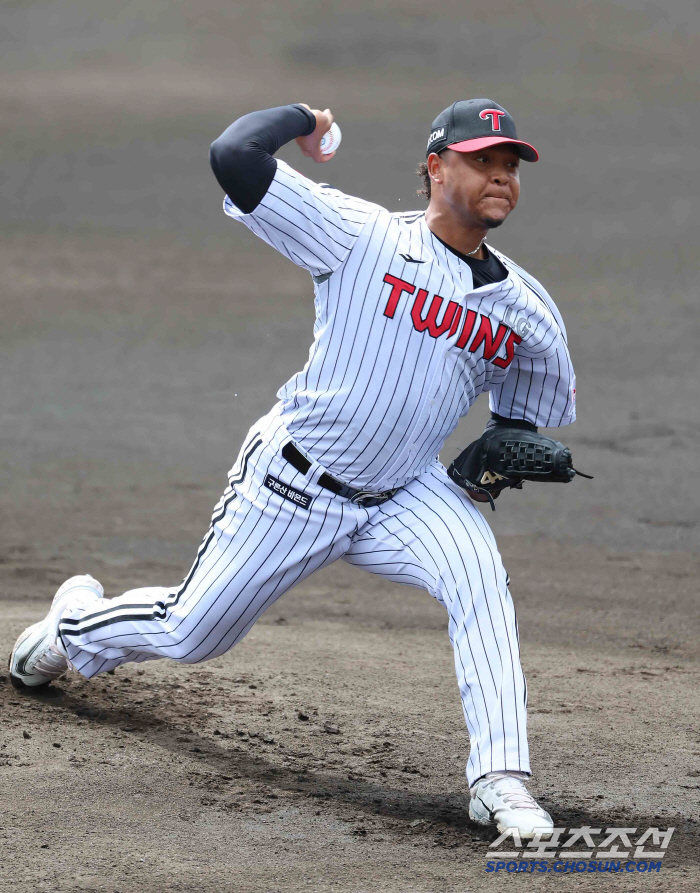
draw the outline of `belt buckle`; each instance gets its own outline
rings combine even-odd
[[[369,507],[381,504],[391,498],[395,494],[396,489],[385,491],[379,493],[372,491],[360,491],[351,498],[350,502],[361,507],[366,507],[365,500],[374,500],[367,503]]]
[[[353,504],[363,507],[364,503],[364,500],[372,497],[378,495],[370,491],[365,491],[361,490],[356,493],[351,497],[349,501]]]

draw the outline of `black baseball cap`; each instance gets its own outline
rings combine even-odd
[[[441,112],[433,122],[427,148],[426,157],[432,153],[438,153],[447,148],[460,152],[471,152],[499,144],[511,144],[522,160],[535,163],[539,156],[537,150],[530,144],[518,139],[513,118],[504,108],[490,99],[477,98],[463,101],[457,101]]]

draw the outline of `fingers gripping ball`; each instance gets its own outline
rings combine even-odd
[[[336,152],[341,142],[342,136],[340,129],[336,122],[332,122],[330,129],[323,137],[320,144],[320,147],[322,154],[327,155]]]
[[[487,430],[455,459],[448,469],[448,476],[478,501],[489,501],[494,509],[493,501],[505,488],[522,488],[522,481],[570,482],[576,475],[590,477],[573,468],[571,450],[563,444],[535,431],[504,427],[496,427]]]

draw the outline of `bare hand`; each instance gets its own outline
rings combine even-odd
[[[321,153],[320,144],[323,137],[329,130],[334,119],[330,109],[326,109],[322,111],[317,109],[312,109],[304,103],[298,103],[310,111],[316,117],[316,126],[313,132],[306,136],[297,137],[296,141],[299,145],[304,156],[313,158],[313,160],[319,163],[324,163],[334,158],[335,152],[325,155]]]

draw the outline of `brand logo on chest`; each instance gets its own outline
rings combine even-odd
[[[427,332],[434,339],[446,334],[449,338],[460,332],[454,346],[475,353],[483,346],[484,359],[503,369],[513,362],[515,346],[521,342],[525,332],[520,334],[498,320],[495,328],[489,316],[477,313],[469,308],[464,315],[462,306],[452,300],[447,301],[436,293],[428,303],[429,294],[426,289],[419,289],[416,293],[416,286],[386,272],[383,280],[391,289],[383,315],[393,320],[401,297],[405,292],[414,297],[410,313],[414,328],[419,332]],[[505,350],[505,356],[496,356],[503,345]]]

